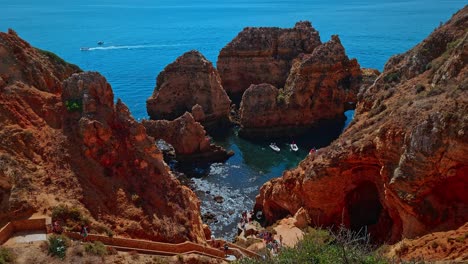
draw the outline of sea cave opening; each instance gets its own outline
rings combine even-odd
[[[369,181],[366,181],[361,183],[354,189],[346,195],[346,207],[349,219],[349,227],[352,231],[359,232],[367,231],[371,236],[371,240],[374,242],[383,242],[389,238],[392,225],[392,221],[384,207],[380,201],[378,189],[374,183]]]

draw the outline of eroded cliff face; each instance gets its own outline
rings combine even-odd
[[[179,242],[187,240],[204,241],[205,237],[199,211],[199,202],[193,192],[179,183],[170,172],[152,138],[148,137],[144,127],[132,118],[126,106],[119,99],[115,105],[112,89],[103,76],[92,72],[81,73],[77,67],[67,64],[51,53],[36,50],[13,33],[0,33],[0,53],[4,59],[0,62],[0,154],[1,222],[28,216],[34,213],[49,214],[49,210],[58,204],[66,204],[76,206],[91,218],[92,228],[102,224],[120,235],[164,241]]]
[[[241,32],[228,44],[222,49],[218,57],[217,67],[222,80],[222,85],[229,95],[234,99],[242,97],[243,92],[252,84],[268,83],[279,88],[284,87],[287,78],[293,61],[300,53],[311,53],[315,48],[321,44],[319,34],[308,21],[304,21],[296,23],[295,27],[287,29],[262,27],[258,28],[248,27]]]
[[[184,115],[172,121],[164,120],[143,120],[142,123],[149,135],[156,139],[161,139],[172,145],[176,153],[176,159],[180,161],[195,161],[218,162],[223,162],[233,155],[233,152],[228,152],[223,148],[211,143],[211,139],[207,135],[205,130],[201,124],[195,121],[194,117],[190,113],[186,112]]]
[[[310,54],[302,54],[295,59],[283,89],[278,89],[272,85],[267,84],[251,85],[243,95],[240,110],[241,135],[252,137],[261,135],[278,136],[295,132],[309,128],[321,120],[343,119],[345,108],[348,103],[354,103],[361,84],[362,76],[360,67],[355,59],[349,60],[338,36],[334,35],[330,41],[319,46]]]
[[[468,110],[468,42],[467,38],[468,18],[468,7],[465,7],[443,26],[434,31],[428,38],[407,53],[391,58],[385,67],[384,73],[376,80],[375,84],[361,91],[355,117],[351,124],[339,138],[328,147],[308,156],[298,167],[267,183],[262,187],[255,206],[257,210],[263,210],[267,222],[271,223],[289,214],[294,215],[301,207],[307,212],[310,224],[326,226],[344,224],[355,231],[365,226],[376,240],[393,242],[405,237],[412,238],[429,232],[456,228],[468,221],[468,196],[466,192],[468,185],[468,118],[466,114]]]
[[[147,110],[151,119],[158,120],[173,120],[187,112],[192,112],[198,122],[209,126],[229,119],[230,106],[231,102],[221,84],[221,80],[217,71],[207,59],[202,54],[197,51],[190,51],[177,58],[176,61],[170,64],[158,75],[156,87],[153,94],[147,101]]]

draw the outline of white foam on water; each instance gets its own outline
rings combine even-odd
[[[239,222],[241,211],[248,210],[253,207],[254,201],[247,195],[256,191],[258,188],[252,187],[237,189],[220,184],[212,183],[200,178],[194,178],[192,179],[195,189],[200,191],[204,197],[204,199],[201,198],[201,213],[204,214],[208,212],[215,214],[218,221],[219,222],[210,224],[210,227],[216,237],[222,237],[229,240],[233,239],[232,235],[236,233],[238,220]],[[217,203],[214,199],[215,196],[221,196],[225,200],[221,203]]]
[[[150,44],[146,45],[119,45],[103,46],[84,48],[81,49],[85,51],[104,50],[114,50],[125,49],[129,50],[134,49],[141,49],[154,48],[169,47],[186,46],[190,44]]]

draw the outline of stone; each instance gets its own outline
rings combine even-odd
[[[149,135],[156,139],[162,139],[166,142],[172,145],[175,150],[177,160],[185,162],[199,161],[212,162],[224,162],[235,153],[226,151],[224,148],[211,143],[211,139],[207,136],[204,128],[200,123],[196,121],[190,113],[186,112],[184,115],[172,121],[162,120],[143,120],[142,123]]]
[[[221,196],[214,196],[213,200],[218,203],[223,203],[224,202],[224,198]]]

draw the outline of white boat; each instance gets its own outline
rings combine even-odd
[[[81,47],[80,50],[83,51],[88,51],[91,49],[87,47]]]
[[[275,144],[277,143],[272,143],[268,146],[270,146],[270,148],[276,152],[280,152],[280,148]]]
[[[298,148],[296,144],[295,143],[291,143],[293,144],[290,144],[290,149],[295,152],[299,151],[298,150]]]

